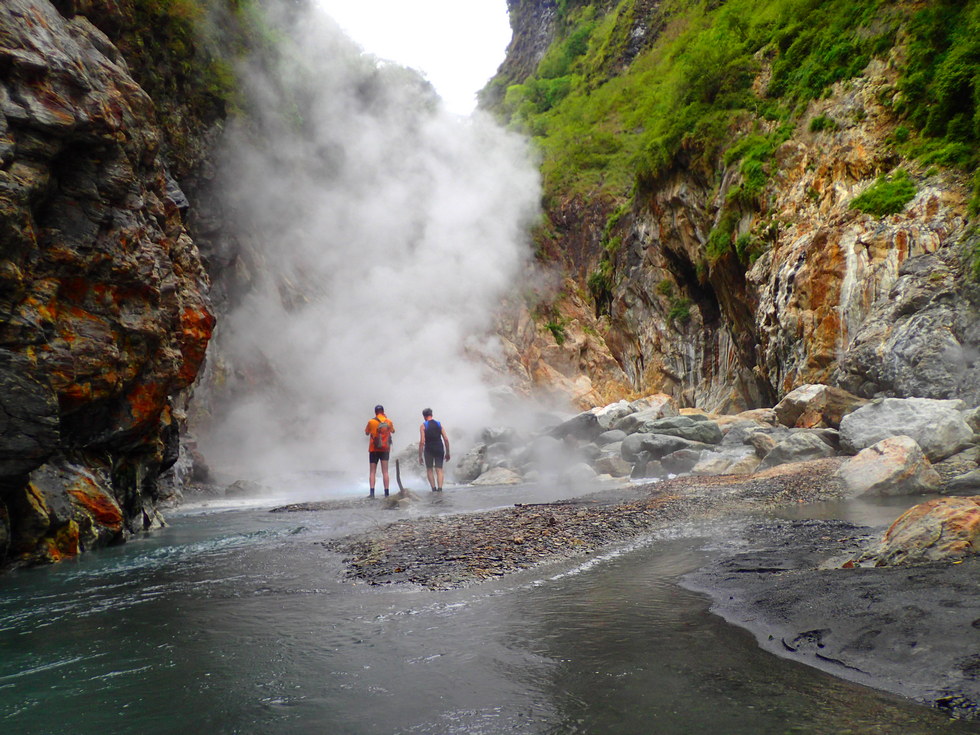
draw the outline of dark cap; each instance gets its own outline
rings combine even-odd
[[[376,414],[385,412],[384,411],[384,409],[383,405],[380,404],[376,405],[374,409]]]

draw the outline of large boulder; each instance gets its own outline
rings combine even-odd
[[[946,485],[944,492],[950,495],[972,495],[980,493],[980,469],[976,469],[955,477],[949,480]]]
[[[703,453],[701,450],[696,450],[688,448],[678,450],[665,455],[660,461],[662,466],[668,473],[679,474],[689,473],[701,462]]]
[[[60,461],[43,465],[30,473],[28,484],[7,494],[7,505],[12,517],[10,525],[9,551],[12,557],[21,562],[34,563],[52,562],[76,556],[82,551],[101,547],[122,539],[126,533],[154,525],[154,520],[148,516],[133,527],[128,527],[124,511],[113,493],[107,476],[70,463]]]
[[[641,431],[640,427],[645,424],[659,419],[679,415],[670,397],[657,395],[630,404],[638,410],[626,415],[612,422],[608,428],[618,429],[630,434]]]
[[[699,451],[710,448],[710,445],[691,441],[681,437],[659,434],[631,434],[624,439],[621,446],[622,457],[629,462],[636,462],[642,453],[646,454],[647,460],[657,460],[676,451],[687,449]]]
[[[637,411],[628,401],[622,400],[618,402],[604,407],[593,409],[593,412],[600,427],[604,430],[609,430],[616,421],[632,413]]]
[[[632,465],[621,457],[607,456],[600,456],[594,463],[594,468],[597,473],[610,475],[614,477],[621,477],[630,476],[632,469]]]
[[[836,452],[833,447],[824,440],[818,432],[799,431],[793,433],[774,447],[763,459],[758,468],[760,471],[783,464],[807,461],[835,456]]]
[[[922,449],[930,461],[934,462],[954,454],[971,445],[975,439],[973,431],[963,418],[961,411],[965,406],[960,400],[940,400],[920,398],[885,398],[877,399],[845,416],[840,423],[841,449],[847,453],[854,454],[886,438],[902,435],[911,437]]]
[[[646,422],[640,426],[638,432],[675,436],[706,444],[720,444],[723,439],[723,434],[717,423],[710,420],[706,416],[693,415],[669,417]]]
[[[563,439],[570,436],[579,439],[592,440],[609,428],[599,424],[596,414],[590,411],[585,411],[560,424],[549,431],[549,435],[558,439]]]
[[[488,470],[472,481],[471,484],[477,486],[513,485],[521,483],[523,479],[518,473],[510,469],[502,467],[497,467]]]
[[[842,417],[865,404],[869,401],[854,395],[840,388],[818,384],[806,384],[795,389],[786,395],[773,409],[779,422],[783,425],[792,428],[838,428]]]
[[[887,530],[880,541],[873,544],[856,558],[848,562],[843,566],[881,566],[955,560],[980,552],[980,496],[933,499],[913,507],[900,516]]]
[[[937,492],[942,484],[940,477],[915,441],[906,435],[885,439],[849,458],[838,470],[838,474],[842,479],[851,495],[906,495]]]
[[[610,430],[604,432],[597,437],[596,442],[598,445],[603,446],[622,442],[626,438],[627,434],[620,430]]]
[[[487,445],[481,443],[474,446],[465,453],[455,465],[453,471],[454,479],[461,484],[469,484],[478,478],[486,469],[486,459]]]

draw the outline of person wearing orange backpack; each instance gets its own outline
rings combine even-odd
[[[385,496],[389,496],[389,459],[391,447],[391,436],[395,431],[393,424],[385,414],[383,405],[375,405],[375,417],[368,422],[365,431],[365,435],[369,436],[369,460],[370,464],[369,485],[370,490],[369,498],[375,497],[375,491],[376,471],[380,461]]]

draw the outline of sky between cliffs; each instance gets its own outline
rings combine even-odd
[[[318,0],[319,4],[341,27],[344,31],[368,53],[420,71],[433,85],[450,111],[462,115],[468,115],[475,108],[475,95],[495,73],[504,56],[511,34],[505,0]]]

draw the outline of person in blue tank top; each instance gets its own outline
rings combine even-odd
[[[432,409],[427,407],[422,414],[424,420],[420,427],[419,452],[419,464],[425,463],[427,479],[433,492],[443,491],[444,474],[443,463],[450,460],[450,445],[448,437],[440,422],[434,419]]]

